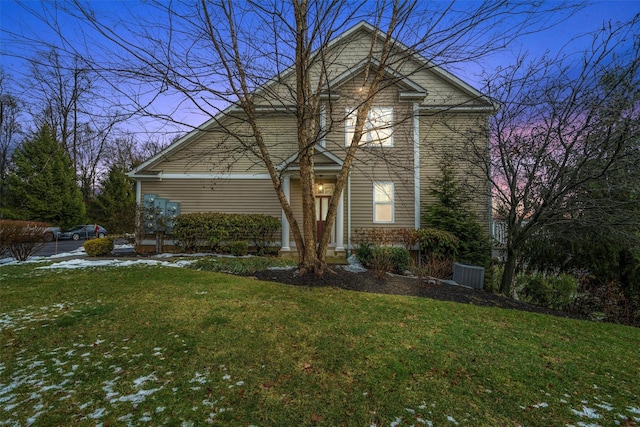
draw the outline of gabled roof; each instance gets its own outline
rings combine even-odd
[[[178,140],[160,152],[148,159],[127,174],[131,177],[137,177],[141,178],[151,174],[150,172],[141,173],[159,162],[173,152],[194,141],[211,127],[218,123],[234,109],[237,105],[231,104],[213,117]],[[412,57],[425,68],[472,98],[479,100],[493,108],[497,108],[497,104],[467,83],[426,59],[416,52]],[[333,39],[327,44],[327,49],[331,49],[352,37],[359,32],[365,32],[375,36],[382,40],[384,34],[365,21],[361,21]],[[395,71],[387,67],[385,71],[398,80],[399,83],[409,88],[404,94],[404,99],[413,100],[424,98],[427,94],[427,90],[405,76],[401,76]],[[330,81],[330,85],[340,85],[352,77],[366,65],[366,60],[362,61]],[[283,79],[295,72],[295,65],[292,65],[281,73],[273,77],[259,88],[256,93],[273,85],[277,85]],[[318,144],[315,148],[325,156],[335,162],[340,160]],[[410,48],[394,39],[392,44],[401,50],[412,52]],[[287,167],[291,164],[286,161],[280,164]]]
[[[315,149],[315,162],[317,165],[316,170],[340,170],[343,164],[343,160],[329,151],[323,146],[316,144]],[[281,171],[288,170],[298,170],[300,166],[296,164],[300,153],[295,153],[276,166],[277,169]]]

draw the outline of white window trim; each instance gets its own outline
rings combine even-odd
[[[364,124],[361,140],[359,146],[373,147],[394,148],[394,111],[393,107],[371,107],[365,125]],[[371,112],[379,111],[381,112],[380,116],[389,118],[389,122],[390,133],[388,137],[383,140],[385,142],[372,142],[372,135],[375,131],[374,127],[372,124],[372,116]],[[357,113],[357,109],[350,108],[346,108],[345,131],[345,147],[347,147],[351,144],[355,127],[355,121]]]
[[[390,224],[395,223],[395,186],[393,182],[373,182],[373,205],[372,207],[373,223],[380,224]],[[391,185],[391,202],[378,202],[376,199],[376,190],[377,186],[382,186],[385,185]],[[391,221],[376,221],[376,207],[379,205],[391,205]]]

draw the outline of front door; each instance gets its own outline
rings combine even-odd
[[[315,204],[317,227],[317,239],[319,240],[324,230],[325,225],[328,211],[328,205],[330,200],[330,196],[316,196],[315,200]]]

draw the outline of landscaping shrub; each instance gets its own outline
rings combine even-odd
[[[257,214],[194,213],[193,213],[180,215],[176,218],[173,230],[175,241],[187,251],[196,251],[203,247],[206,242],[212,250],[217,250],[224,241],[249,241],[253,243],[259,253],[266,253],[275,241],[275,233],[280,229],[280,221],[272,216]]]
[[[431,228],[423,228],[417,231],[419,248],[420,248],[421,262],[427,270],[429,275],[433,277],[442,279],[451,277],[453,270],[453,262],[457,254],[459,245],[459,241],[452,233],[442,230]]]
[[[407,249],[400,247],[379,246],[361,245],[361,247],[366,247],[368,252],[363,255],[370,260],[368,265],[373,269],[377,278],[383,278],[389,272],[393,272],[396,274],[404,274],[409,267],[410,261],[410,253]],[[360,261],[364,265],[366,264],[362,261]]]
[[[0,255],[7,254],[19,261],[25,261],[41,247],[44,245],[44,241],[46,230],[49,224],[38,222],[11,220],[0,220]]]
[[[394,273],[399,274],[404,274],[409,269],[410,263],[410,253],[408,249],[401,247],[391,247],[387,249],[389,249],[392,263],[392,269]]]
[[[367,243],[360,243],[356,251],[356,256],[361,264],[367,268],[371,268],[373,261],[373,251],[374,245]]]
[[[564,274],[553,276],[549,276],[539,273],[523,274],[517,276],[516,281],[516,287],[522,299],[533,304],[545,307],[557,309],[562,309],[566,307],[576,299],[578,282],[576,278],[570,275]]]
[[[419,248],[423,259],[428,258],[455,259],[459,246],[459,239],[455,237],[452,233],[442,230],[431,228],[423,228],[417,231]]]
[[[379,279],[383,279],[386,277],[386,273],[392,271],[393,267],[392,257],[390,252],[389,247],[381,246],[374,246],[372,249],[372,265],[375,275]]]
[[[113,251],[114,247],[114,239],[111,237],[103,237],[105,238],[100,238],[88,240],[83,244],[83,246],[87,255],[93,257],[109,255]]]
[[[248,242],[244,241],[233,241],[229,246],[229,253],[234,256],[246,256],[248,253]]]

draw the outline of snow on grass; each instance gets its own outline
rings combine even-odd
[[[47,270],[66,269],[78,269],[100,267],[128,267],[136,265],[158,266],[173,267],[184,267],[191,264],[196,261],[190,260],[179,260],[175,262],[170,262],[146,259],[142,260],[120,260],[116,259],[110,260],[98,260],[76,259],[72,259],[45,266],[37,267],[37,269]]]
[[[81,246],[78,248],[70,251],[52,255],[48,256],[34,256],[30,257],[27,261],[21,262],[12,257],[0,258],[0,266],[7,265],[13,265],[23,263],[37,263],[46,262],[53,259],[63,258],[70,257],[86,257],[87,255],[84,249],[85,248]]]
[[[5,374],[0,379],[0,426],[7,425],[16,426],[37,424],[42,415],[58,406],[71,407],[78,420],[95,420],[94,425],[100,425],[99,421],[110,414],[121,423],[131,425],[141,423],[172,424],[176,411],[169,406],[156,404],[143,413],[122,415],[122,410],[127,407],[138,408],[156,394],[166,388],[173,391],[176,396],[185,393],[185,384],[180,378],[172,379],[172,370],[164,368],[152,352],[168,352],[166,347],[154,347],[141,353],[139,358],[133,357],[130,347],[125,344],[127,340],[108,341],[99,336],[94,339],[79,336],[75,342],[52,349],[44,349],[35,353],[21,352],[9,367],[3,361],[0,365],[0,373]],[[207,409],[198,414],[190,414],[186,417],[193,420],[192,426],[211,422],[224,412],[233,411],[231,407],[217,405],[226,398],[221,390],[214,401],[205,400],[201,403]],[[216,382],[208,374],[195,371],[188,383],[204,384]],[[108,378],[96,387],[89,378],[100,373],[113,373],[116,377]],[[107,366],[102,361],[112,357],[120,359],[117,364]],[[243,386],[246,382],[234,379],[235,386]],[[228,382],[230,378],[216,381],[221,385]],[[138,372],[135,376],[127,377],[129,372]],[[72,373],[73,380],[64,377]],[[180,337],[172,331],[171,336]],[[147,362],[154,358],[153,365]],[[83,353],[83,349],[87,349],[89,353]]]
[[[601,415],[597,413],[595,409],[587,407],[583,405],[582,410],[578,411],[580,410],[571,409],[572,412],[577,415],[581,417],[585,417],[591,419],[598,419],[602,417]]]
[[[55,303],[49,306],[45,306],[39,307],[29,306],[9,312],[4,313],[0,313],[0,331],[10,329],[14,332],[22,330],[27,328],[29,324],[36,322],[42,322],[55,319],[70,312],[74,306],[92,304],[88,301],[83,301],[78,303],[68,302]]]

